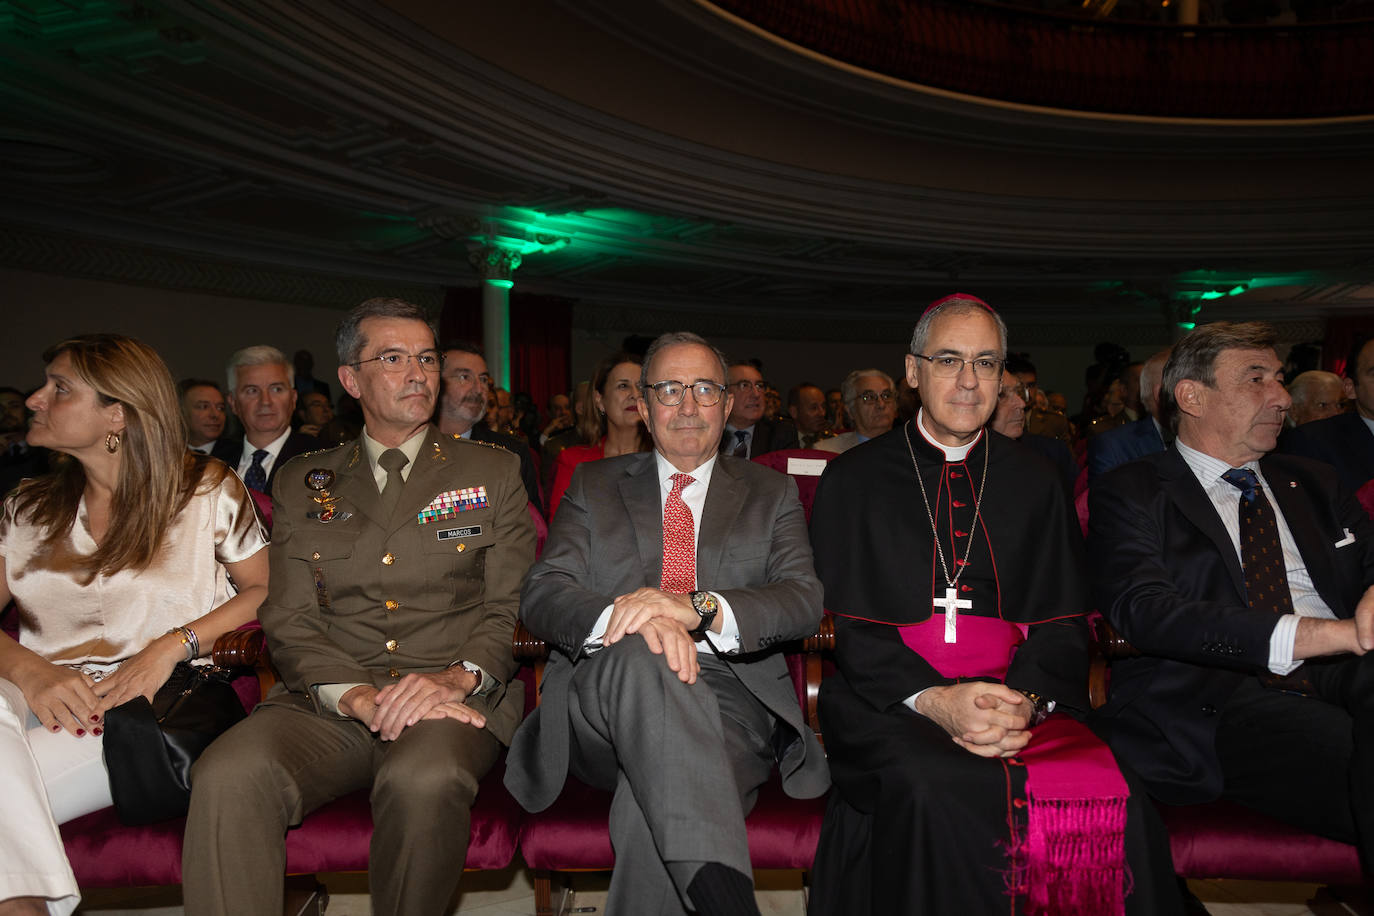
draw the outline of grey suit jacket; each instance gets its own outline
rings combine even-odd
[[[505,784],[528,810],[541,811],[554,801],[565,783],[569,757],[567,690],[574,666],[584,657],[582,646],[600,614],[616,597],[642,587],[659,587],[662,563],[662,506],[654,452],[584,463],[578,469],[556,515],[541,560],[533,567],[522,591],[521,616],[527,627],[553,649],[542,682],[541,703],[512,740]],[[794,483],[786,476],[744,460],[718,457],[700,521],[697,556],[698,586],[721,594],[730,604],[740,631],[740,653],[724,656],[740,680],[778,721],[774,741],[785,791],[796,797],[813,797],[825,792],[829,782],[823,751],[805,722],[783,656],[769,647],[813,634],[822,614],[822,589],[814,571],[808,533]]]

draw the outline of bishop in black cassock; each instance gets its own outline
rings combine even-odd
[[[835,624],[837,673],[821,689],[820,714],[834,785],[814,870],[810,914],[1018,913],[1033,910],[1024,857],[1029,835],[1026,761],[1041,734],[1033,727],[1030,748],[1014,757],[982,757],[961,747],[941,725],[909,708],[907,700],[926,688],[969,680],[940,673],[970,662],[985,674],[974,679],[1004,684],[1054,706],[1049,722],[1087,714],[1088,631],[1083,614],[1090,608],[1082,540],[1048,461],[988,429],[948,460],[946,448],[924,434],[918,418],[831,461],[820,483],[811,520],[815,562]],[[1165,834],[1145,794],[1127,777],[1131,792],[1125,804],[1125,911],[1168,914],[1181,908]],[[1106,748],[1084,732],[1107,769],[1112,767]],[[945,570],[957,580],[951,595]]]

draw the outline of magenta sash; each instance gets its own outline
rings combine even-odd
[[[1013,836],[1008,850],[1009,866],[1006,881],[1011,892],[1025,897],[1030,914],[1121,914],[1131,881],[1125,861],[1124,844],[1128,789],[1110,751],[1086,726],[1065,715],[1053,715],[1034,729],[1029,745],[1009,763],[1027,767],[1028,812],[1026,836]],[[923,624],[898,627],[904,643],[947,678],[988,677],[1003,679],[1017,648],[1026,640],[1027,627],[998,619],[959,615],[956,643],[944,643],[944,615],[937,613]]]

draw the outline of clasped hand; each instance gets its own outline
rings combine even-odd
[[[151,702],[156,692],[169,678],[177,662],[185,657],[179,639],[159,637],[123,663],[107,677],[98,681],[80,672],[39,659],[27,671],[20,686],[28,705],[43,726],[52,732],[61,728],[79,737],[88,731],[99,735],[105,711],[142,695]]]
[[[916,702],[917,711],[938,724],[948,732],[956,744],[975,755],[986,757],[1011,757],[1020,752],[1029,741],[1031,732],[1028,726],[1033,709],[1031,702],[1018,691],[997,683],[966,682],[947,686],[932,687],[922,692]]]
[[[486,724],[485,716],[463,702],[480,683],[477,675],[459,666],[441,672],[408,674],[397,682],[380,689],[365,684],[349,690],[339,701],[339,711],[364,723],[384,741],[394,741],[407,728],[423,720],[450,718],[481,728]]]
[[[616,598],[602,641],[603,646],[610,646],[630,634],[638,634],[644,639],[651,652],[662,655],[669,667],[685,683],[694,685],[700,670],[696,644],[690,633],[701,620],[687,595],[645,587]]]

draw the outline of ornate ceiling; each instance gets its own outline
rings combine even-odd
[[[516,288],[576,298],[579,327],[650,332],[693,309],[719,334],[865,338],[880,324],[907,324],[913,305],[960,287],[1001,305],[1026,340],[1154,336],[1165,320],[1240,315],[1306,322],[1374,308],[1374,122],[1367,118],[1235,123],[1097,116],[989,102],[874,77],[774,40],[707,3],[690,0],[504,0],[498,3],[391,0],[116,2],[112,0],[28,0],[0,3],[0,265],[340,308],[376,291],[438,303],[443,286],[474,286],[473,252],[492,243],[521,253]]]

